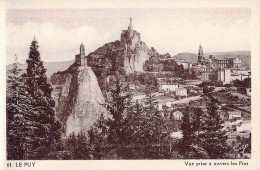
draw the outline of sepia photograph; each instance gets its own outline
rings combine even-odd
[[[135,8],[67,8],[21,9],[6,9],[5,29],[6,34],[6,160],[184,160],[188,159],[223,160],[252,159],[251,129],[251,8],[245,8]]]

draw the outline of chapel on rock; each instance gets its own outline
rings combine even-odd
[[[85,55],[85,47],[83,43],[80,45],[80,54],[77,54],[75,57],[75,62],[77,66],[87,66],[87,59]]]

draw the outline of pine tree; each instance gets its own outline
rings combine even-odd
[[[204,118],[203,124],[202,127],[202,133],[198,136],[200,137],[203,144],[203,148],[206,150],[208,155],[210,159],[221,159],[226,158],[227,154],[229,150],[229,146],[227,144],[227,138],[226,133],[223,129],[223,127],[221,119],[218,113],[217,112],[217,107],[214,100],[211,94],[208,98],[209,100],[207,104],[207,114]]]
[[[34,39],[31,44],[30,49],[29,56],[27,60],[27,67],[26,72],[22,75],[25,80],[26,89],[29,95],[30,102],[34,107],[26,112],[26,120],[25,125],[30,133],[28,133],[25,142],[27,146],[27,150],[26,159],[48,159],[48,154],[54,151],[53,145],[60,140],[60,132],[61,124],[57,121],[55,116],[54,109],[55,103],[51,96],[52,89],[50,84],[48,83],[46,75],[46,70],[43,65],[38,48],[39,48],[38,43],[34,37]]]
[[[19,68],[19,64],[17,60],[17,57],[15,57],[15,61],[13,64],[13,68],[9,71],[12,75],[8,76],[7,83],[6,105],[7,119],[7,159],[22,160],[25,152],[25,148],[23,144],[25,133],[24,124],[25,118],[24,114],[26,113],[27,107],[30,106],[26,104],[27,99],[26,95],[26,91],[24,87],[23,80],[20,76],[22,70]]]
[[[111,100],[107,101],[105,105],[112,117],[111,123],[110,126],[110,130],[108,138],[108,142],[113,144],[120,145],[122,144],[122,140],[120,140],[124,135],[123,129],[122,128],[125,121],[125,119],[129,110],[130,103],[131,99],[131,95],[129,92],[129,86],[126,85],[126,86],[122,84],[122,83],[117,76],[115,87],[110,88],[109,92]]]
[[[200,109],[195,109],[188,106],[185,111],[184,115],[182,119],[182,123],[181,128],[183,136],[182,138],[177,145],[178,150],[181,155],[186,159],[203,159],[208,158],[206,150],[204,149],[199,136],[200,136],[201,130],[200,132],[201,127],[203,114]]]
[[[194,139],[195,133],[194,135],[194,130],[192,126],[192,124],[190,112],[189,108],[186,107],[185,113],[183,115],[181,127],[182,132],[183,136],[181,140],[179,142],[177,146],[178,149],[180,154],[183,155],[184,158],[186,159],[190,158],[188,156],[190,151],[191,151],[190,147],[192,144]]]
[[[109,128],[109,124],[110,120],[106,119],[105,118],[103,114],[101,114],[99,120],[93,125],[88,133],[88,143],[90,148],[91,146],[91,150],[89,150],[90,154],[96,159],[102,159],[110,150],[110,148],[108,148],[108,142]]]
[[[109,158],[116,156],[119,159],[166,159],[171,157],[171,143],[170,130],[167,126],[167,122],[159,112],[154,107],[151,102],[150,107],[144,108],[139,104],[133,105],[131,102],[131,95],[128,90],[129,88],[121,83],[119,79],[117,79],[116,84],[109,91],[110,97],[105,105],[112,117],[106,121],[102,121],[100,118],[99,124],[95,126],[100,128],[92,128],[89,133],[89,141],[91,146],[95,149],[92,156],[96,159]],[[111,150],[108,152],[104,150]]]

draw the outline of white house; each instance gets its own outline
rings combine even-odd
[[[160,111],[162,110],[162,103],[158,103],[157,106],[157,110]]]
[[[229,69],[223,69],[219,71],[218,74],[218,79],[224,83],[222,84],[230,84],[231,80],[232,82],[231,77],[231,70]]]
[[[173,111],[173,115],[175,119],[176,120],[182,120],[183,114],[179,111],[175,111],[174,113]]]
[[[180,84],[163,84],[159,85],[159,90],[164,91],[174,91],[181,86],[178,85]]]
[[[177,88],[176,91],[176,95],[179,96],[186,96],[187,98],[187,89],[185,88]]]
[[[229,119],[237,118],[241,118],[241,112],[239,111],[229,111],[227,112],[229,115]]]
[[[192,64],[188,62],[183,62],[180,64],[182,64],[184,69],[191,68],[192,66]]]
[[[241,59],[239,59],[238,57],[234,59],[233,62],[233,67],[236,68],[240,68],[242,63]]]

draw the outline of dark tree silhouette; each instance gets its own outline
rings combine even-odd
[[[34,37],[34,39],[31,44],[30,49],[29,56],[27,60],[27,67],[26,71],[22,76],[25,80],[26,90],[28,94],[28,98],[33,108],[29,109],[25,114],[26,121],[24,123],[28,131],[28,133],[24,142],[26,146],[26,151],[24,159],[44,159],[48,158],[48,154],[51,154],[55,150],[54,146],[60,139],[60,131],[61,125],[55,116],[54,109],[55,103],[51,96],[52,89],[50,84],[48,83],[46,75],[46,70],[43,65],[38,48],[39,48],[38,43]]]

